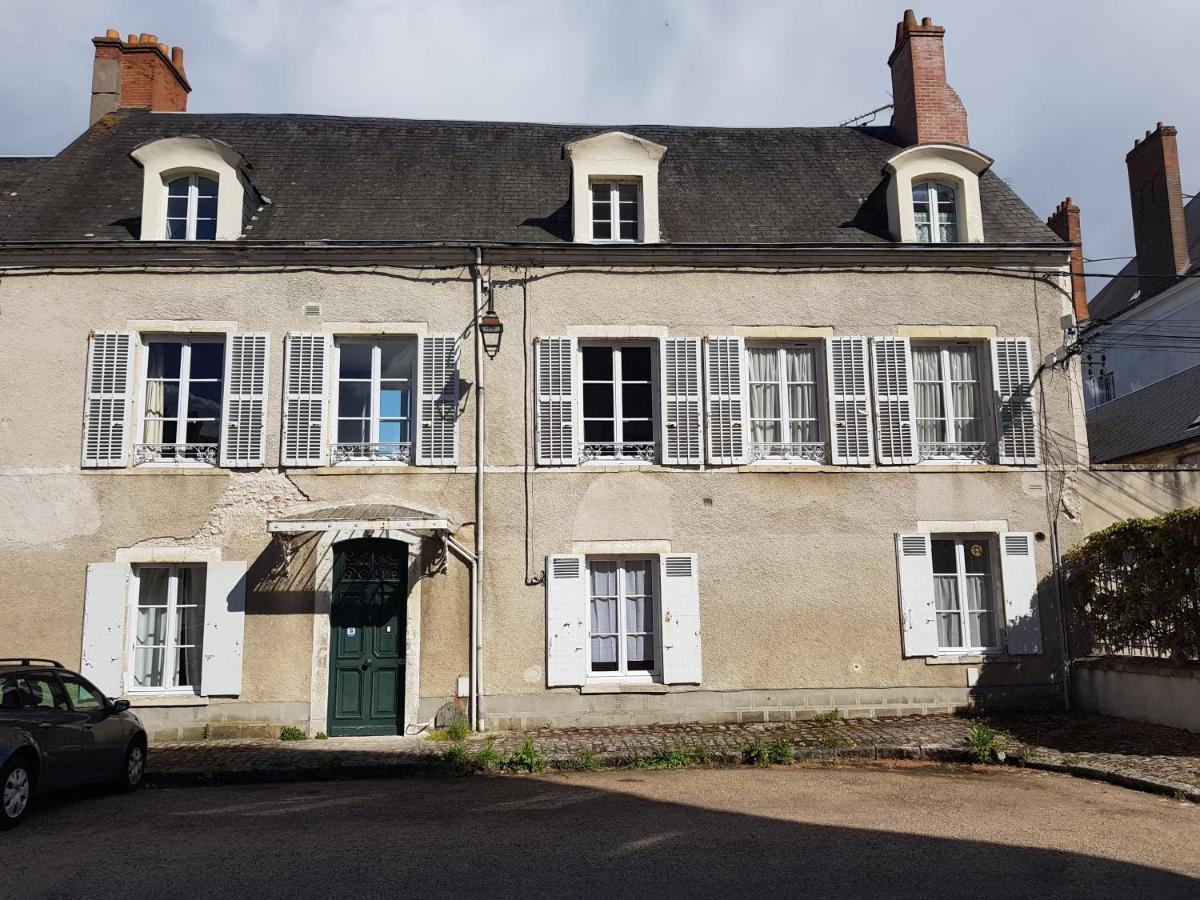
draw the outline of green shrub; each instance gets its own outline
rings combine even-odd
[[[760,738],[742,747],[742,759],[744,763],[764,767],[769,766],[771,761],[770,745],[764,740]]]
[[[711,758],[707,747],[674,747],[659,749],[650,754],[635,757],[631,762],[632,768],[645,769],[675,769],[707,764]]]
[[[450,741],[461,741],[465,739],[470,735],[471,731],[470,725],[467,719],[459,718],[452,721],[446,726],[445,731]]]
[[[527,738],[524,743],[509,757],[508,764],[509,769],[516,772],[535,773],[544,770],[546,766],[546,761],[532,740]]]
[[[984,723],[975,723],[968,734],[968,743],[978,762],[983,763],[989,763],[995,760],[998,754],[1004,750],[1003,741],[999,733]]]
[[[489,736],[485,746],[475,753],[471,760],[472,767],[477,771],[492,771],[498,768],[503,761],[502,755],[494,747],[494,738]]]
[[[783,737],[779,737],[769,745],[768,752],[770,762],[776,764],[788,764],[792,763],[794,756],[794,752],[793,747],[790,741]]]
[[[301,741],[306,740],[306,735],[304,731],[297,727],[293,726],[283,726],[280,731],[279,738],[282,741]]]
[[[325,732],[321,731],[314,734],[314,739],[319,740],[327,740],[328,736]]]
[[[837,707],[835,709],[817,715],[811,720],[814,724],[826,726],[840,724],[841,720],[840,711]]]
[[[440,756],[440,760],[450,772],[457,774],[465,774],[472,770],[471,759],[464,743],[455,743],[445,750]]]

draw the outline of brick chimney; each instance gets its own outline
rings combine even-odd
[[[104,36],[92,38],[95,49],[90,120],[90,125],[106,114],[123,108],[140,108],[158,112],[186,112],[187,96],[191,89],[184,72],[182,48],[159,43],[156,36],[151,34],[129,35],[124,43],[115,29],[109,29]]]
[[[1077,323],[1083,323],[1088,317],[1086,285],[1084,278],[1082,240],[1079,207],[1073,203],[1072,198],[1068,196],[1047,220],[1048,227],[1063,240],[1073,244],[1070,261],[1072,299],[1075,318]]]
[[[893,108],[892,124],[907,144],[944,143],[968,145],[967,117],[964,105],[957,94],[946,82],[943,40],[945,28],[935,25],[928,16],[918,23],[913,10],[908,9],[897,27],[895,47],[888,60],[892,78]]]
[[[1131,198],[1133,226],[1140,287],[1143,299],[1158,293],[1174,282],[1176,276],[1184,273],[1189,266],[1189,257],[1175,127],[1158,122],[1155,132],[1147,131],[1144,139],[1135,141],[1134,147],[1126,156]]]

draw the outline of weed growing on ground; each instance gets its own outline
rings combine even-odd
[[[764,767],[769,766],[771,761],[770,745],[764,740],[760,738],[742,747],[742,759],[744,763]]]
[[[595,751],[589,748],[583,750],[575,757],[568,759],[561,759],[553,762],[554,768],[564,771],[594,771],[600,769],[600,761]]]
[[[707,764],[712,756],[706,747],[676,747],[660,749],[651,754],[635,756],[630,764],[632,768],[641,769],[675,769]]]
[[[794,753],[793,747],[790,741],[783,737],[779,737],[771,743],[768,749],[769,758],[771,763],[787,765],[793,763]]]
[[[321,731],[314,734],[314,739],[319,740],[327,740],[328,736],[325,732]]]
[[[471,759],[464,743],[455,743],[448,748],[440,755],[440,759],[450,772],[458,774],[464,774],[471,771]]]
[[[811,721],[815,724],[824,726],[837,725],[841,723],[840,711],[837,707],[831,710],[813,717]]]
[[[203,727],[201,733],[201,740],[208,740],[210,737],[210,726],[207,722]]]
[[[460,718],[451,721],[444,729],[450,741],[461,741],[467,738],[471,732],[470,724],[467,719]]]
[[[495,771],[503,761],[502,754],[494,748],[494,737],[489,737],[485,746],[478,751],[471,760],[473,768],[478,771]]]
[[[984,723],[976,723],[971,729],[967,736],[968,745],[979,763],[992,763],[1004,750],[1003,741],[999,733]]]
[[[1070,766],[1075,765],[1081,762],[1081,757],[1077,755],[1067,755],[1062,760],[1063,764]]]
[[[507,764],[509,769],[516,772],[533,773],[539,772],[545,769],[547,764],[545,759],[531,739],[527,738],[524,742],[510,757]]]
[[[835,734],[827,734],[822,736],[817,740],[816,745],[819,749],[830,750],[851,749],[858,746],[858,742],[852,738],[842,736]]]
[[[283,726],[280,731],[279,738],[282,741],[305,741],[307,737],[303,730],[294,726]]]

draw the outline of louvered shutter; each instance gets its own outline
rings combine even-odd
[[[938,652],[938,640],[931,547],[929,534],[910,533],[897,535],[897,554],[902,620],[903,653],[907,657],[933,656]]]
[[[663,464],[697,465],[703,462],[702,409],[700,367],[700,341],[696,338],[664,338],[662,344],[663,425]]]
[[[265,333],[237,333],[230,335],[225,360],[225,389],[220,464],[224,467],[259,467],[265,465],[265,422],[267,398],[267,377],[269,354],[269,335]]]
[[[126,616],[131,569],[127,563],[97,563],[87,565],[81,657],[81,672],[108,697],[119,697],[124,691]]]
[[[235,696],[241,694],[247,564],[243,562],[217,562],[206,565],[206,585],[201,676],[201,694],[205,696]]]
[[[536,341],[535,373],[537,404],[536,462],[540,465],[576,465],[579,460],[579,448],[575,432],[576,409],[575,392],[576,340],[569,337],[543,337]]]
[[[909,338],[904,337],[878,337],[871,340],[874,380],[875,424],[877,435],[878,461],[884,465],[912,464],[918,461],[911,382],[911,355]]]
[[[546,674],[548,686],[580,686],[586,682],[588,625],[587,571],[584,557],[580,555],[550,555],[546,561],[546,621],[547,663]]]
[[[702,675],[700,608],[698,569],[698,557],[694,554],[673,554],[663,554],[661,574],[662,611],[663,681],[668,684],[682,683],[700,684]]]
[[[995,338],[991,340],[994,384],[997,397],[997,418],[1000,463],[1015,465],[1037,464],[1039,457],[1037,424],[1032,391],[1032,371],[1030,340],[1026,338]]]
[[[282,464],[289,466],[324,466],[329,455],[326,439],[327,370],[331,356],[331,336],[323,333],[297,333],[287,334],[285,349],[285,390],[283,435],[281,457]]]
[[[419,392],[417,446],[416,460],[418,464],[450,466],[457,464],[458,401],[459,396],[458,343],[454,334],[433,334],[420,337],[418,385]]]
[[[1001,576],[1007,631],[1007,646],[1009,654],[1036,654],[1041,652],[1041,629],[1038,599],[1038,581],[1036,571],[1033,534],[1022,532],[1004,532],[999,535],[1001,550]]]
[[[708,462],[714,465],[738,465],[748,463],[749,451],[746,433],[744,342],[741,337],[707,337],[705,341],[705,380],[707,392]]]
[[[861,337],[830,337],[828,341],[826,357],[828,372],[827,380],[830,404],[832,463],[842,465],[869,465],[872,458],[872,440],[869,408],[870,404],[866,338]]]
[[[123,467],[127,465],[128,453],[127,429],[131,402],[134,335],[130,332],[92,332],[89,338],[83,426],[83,442],[81,466],[86,468]]]

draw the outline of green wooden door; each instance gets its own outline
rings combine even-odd
[[[333,588],[331,607],[330,676],[327,730],[330,735],[387,735],[401,733],[403,724],[404,645],[405,602],[407,593],[407,547],[400,542],[372,539],[343,542],[334,547]]]

